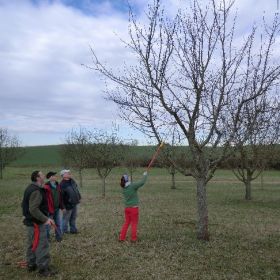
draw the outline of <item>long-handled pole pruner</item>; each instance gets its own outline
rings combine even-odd
[[[146,171],[148,171],[151,167],[158,155],[160,151],[160,150],[164,145],[164,144],[162,141],[161,143],[157,149],[157,150],[154,154],[152,158],[147,167]]]

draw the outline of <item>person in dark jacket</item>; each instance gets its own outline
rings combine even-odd
[[[62,194],[63,202],[65,209],[66,209],[63,214],[63,233],[69,233],[68,226],[69,224],[70,226],[70,233],[74,234],[78,233],[77,227],[76,226],[77,210],[77,206],[80,202],[81,196],[76,183],[72,177],[70,170],[63,170],[60,172],[62,179],[60,183],[61,190]]]
[[[22,207],[24,219],[23,223],[27,228],[27,249],[26,256],[28,271],[35,271],[38,267],[40,276],[44,276],[48,277],[57,273],[53,270],[49,266],[50,261],[49,246],[46,229],[46,225],[54,226],[54,221],[48,217],[49,216],[46,195],[45,191],[43,187],[44,179],[44,174],[40,171],[34,171],[31,175],[31,179],[32,183],[25,189],[24,195],[22,203]]]
[[[46,193],[48,207],[49,217],[53,219],[56,225],[55,232],[56,239],[58,242],[62,241],[61,217],[60,213],[60,209],[63,210],[64,208],[62,198],[60,185],[58,184],[56,176],[57,173],[51,171],[47,173],[46,177],[48,181],[44,186]],[[47,226],[47,233],[49,239],[50,237],[50,228],[51,227]]]

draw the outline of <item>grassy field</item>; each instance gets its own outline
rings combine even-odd
[[[170,178],[163,170],[153,169],[144,188],[139,191],[141,200],[139,232],[140,243],[132,244],[130,242],[120,243],[116,240],[123,221],[123,210],[121,192],[119,185],[119,176],[124,170],[118,169],[113,172],[108,180],[106,199],[101,198],[100,182],[94,170],[85,170],[85,187],[81,190],[83,198],[79,209],[78,226],[81,233],[77,235],[66,236],[62,243],[51,242],[51,251],[52,263],[59,269],[59,275],[53,279],[178,279],[280,279],[280,173],[275,171],[265,173],[263,188],[257,180],[253,186],[253,200],[249,202],[244,201],[244,188],[232,175],[230,171],[218,171],[215,178],[208,184],[209,223],[211,241],[207,243],[196,240],[195,226],[196,220],[196,191],[194,182],[190,177],[177,176],[177,190],[170,190]],[[24,259],[25,231],[22,221],[20,205],[23,192],[28,182],[32,167],[24,168],[10,168],[5,171],[6,179],[0,182],[0,230],[1,234],[0,253],[0,279],[38,279],[37,273],[29,273],[17,266],[17,262]]]

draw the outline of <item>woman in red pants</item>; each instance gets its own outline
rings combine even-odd
[[[119,238],[119,241],[125,241],[128,228],[131,223],[131,241],[136,243],[137,239],[137,229],[139,217],[139,207],[138,209],[139,200],[137,192],[140,187],[144,185],[147,179],[147,172],[144,172],[143,177],[141,181],[135,183],[131,183],[129,180],[129,176],[125,174],[125,175],[122,176],[120,185],[123,189],[124,202],[125,206],[125,221],[122,227]]]

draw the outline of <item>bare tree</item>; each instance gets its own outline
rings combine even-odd
[[[280,66],[273,55],[273,48],[275,39],[279,32],[279,19],[277,13],[270,27],[264,22],[264,32],[259,32],[256,25],[242,42],[236,40],[237,36],[235,32],[236,16],[232,15],[233,1],[222,0],[219,2],[211,0],[202,7],[198,0],[193,0],[189,9],[180,9],[172,19],[162,7],[160,0],[154,0],[153,4],[148,7],[147,16],[147,24],[140,25],[131,9],[129,21],[129,31],[130,40],[124,44],[134,55],[138,62],[133,65],[124,65],[122,70],[115,71],[101,62],[92,49],[94,67],[88,67],[96,70],[118,86],[112,91],[108,90],[108,98],[119,105],[122,117],[135,127],[150,137],[154,137],[159,143],[168,137],[169,131],[175,127],[179,132],[183,143],[189,144],[191,167],[191,174],[195,178],[197,187],[197,211],[198,215],[197,232],[197,239],[209,240],[208,223],[208,213],[206,189],[207,184],[212,177],[219,163],[232,152],[231,146],[237,134],[245,141],[254,129],[253,123],[252,127],[243,125],[243,115],[247,113],[246,108],[251,104],[260,101],[279,80],[280,72]],[[259,40],[257,34],[261,34]]]
[[[177,138],[176,137],[175,131],[173,128],[171,143],[164,146],[164,148],[159,158],[158,159],[161,165],[166,168],[168,172],[171,176],[171,189],[176,189],[175,174],[177,173],[178,167],[179,165],[181,169],[186,167],[185,163],[182,167],[181,162],[178,163],[178,147],[176,147],[175,142]]]
[[[254,109],[247,107],[247,113],[243,117],[244,125],[256,127],[256,129],[250,133],[246,141],[242,141],[239,136],[239,135],[234,139],[237,152],[236,157],[238,158],[234,162],[233,171],[235,175],[245,186],[245,200],[252,200],[251,189],[251,183],[260,176],[269,163],[273,158],[276,151],[276,144],[279,143],[280,131],[280,124],[279,101],[272,99],[270,103],[265,99],[259,104],[253,104]],[[252,114],[250,111],[257,112],[262,110],[262,114]]]
[[[118,166],[123,159],[123,148],[121,140],[118,137],[115,132],[109,133],[104,132],[100,131],[96,131],[92,133],[89,157],[89,166],[96,168],[98,176],[102,179],[102,196],[105,197],[106,191],[106,179],[111,172],[114,167]]]
[[[125,167],[128,169],[130,175],[131,181],[132,183],[133,181],[133,174],[139,166],[139,161],[136,153],[135,152],[135,147],[137,147],[137,140],[132,140],[124,146],[125,151],[124,162]]]
[[[1,128],[0,129],[0,179],[3,179],[3,172],[6,166],[15,160],[21,155],[23,151],[20,147],[20,142],[18,138],[19,137],[13,136],[9,133],[7,129]]]
[[[91,132],[84,128],[80,127],[77,129],[73,129],[66,135],[65,140],[65,144],[61,148],[61,153],[64,163],[68,166],[72,166],[78,169],[79,175],[79,181],[80,187],[83,187],[83,176],[82,172],[88,165],[89,147],[91,139]]]

